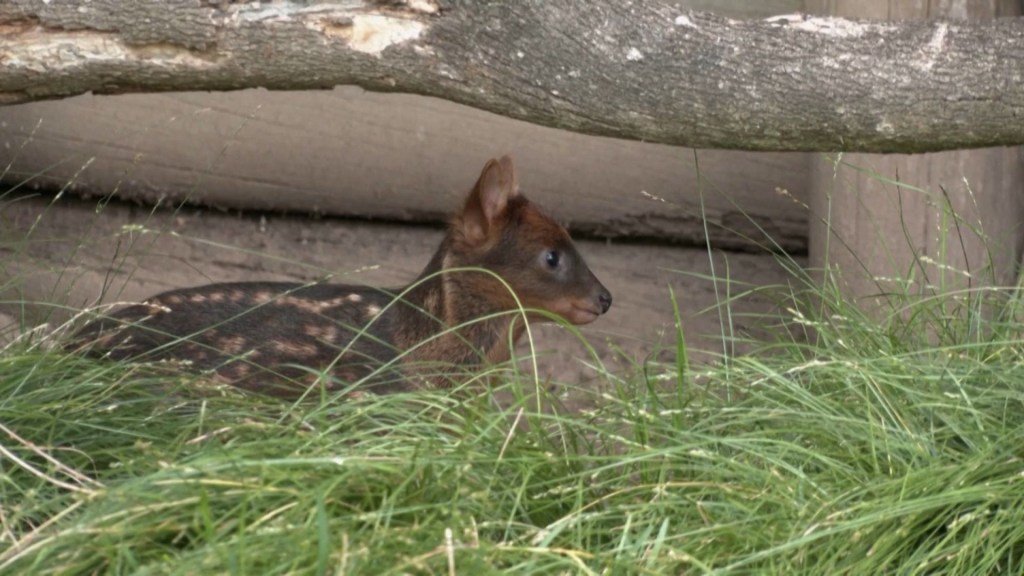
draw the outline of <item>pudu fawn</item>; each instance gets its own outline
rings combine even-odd
[[[115,359],[178,360],[238,387],[284,397],[298,397],[315,383],[337,390],[359,382],[375,393],[450,385],[456,370],[506,361],[525,327],[518,308],[544,310],[577,325],[590,323],[609,309],[613,298],[587,266],[564,229],[519,193],[512,159],[489,160],[460,212],[455,214],[438,249],[416,281],[404,288],[386,289],[350,285],[265,282],[222,283],[168,291],[94,321],[78,332],[74,346]]]

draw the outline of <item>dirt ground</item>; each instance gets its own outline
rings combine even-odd
[[[399,286],[411,280],[426,263],[441,236],[440,229],[349,220],[228,213],[193,208],[158,210],[115,201],[101,207],[94,199],[40,197],[5,198],[0,207],[0,286],[8,287],[0,297],[0,311],[24,329],[46,320],[54,325],[82,307],[103,303],[136,301],[168,289],[220,281],[263,280],[312,280],[330,276],[337,282]],[[771,255],[716,252],[712,262],[704,249],[580,240],[578,246],[594,272],[615,296],[610,312],[582,330],[614,373],[624,371],[630,363],[653,358],[674,348],[675,334],[669,286],[674,290],[682,310],[688,345],[695,361],[708,361],[723,351],[722,322],[730,323],[726,332],[742,338],[767,316],[780,313],[773,301],[761,295],[732,301],[727,309],[716,305],[751,287],[788,283],[789,276]],[[552,383],[587,384],[596,376],[584,348],[560,327],[536,326],[536,348],[542,352],[541,378]],[[715,284],[707,279],[713,275],[730,280]]]

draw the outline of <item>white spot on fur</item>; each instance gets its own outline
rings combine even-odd
[[[381,309],[378,305],[369,305],[366,309],[367,317],[374,317],[380,313]]]
[[[171,308],[156,301],[143,303],[151,310],[151,314],[154,312],[159,312],[168,313],[172,311]]]
[[[347,299],[353,303],[357,303],[362,301],[362,296],[356,293],[355,293],[348,295]]]
[[[641,61],[644,57],[640,50],[634,47],[630,47],[626,55],[626,61]]]
[[[328,300],[321,303],[320,308],[330,308],[343,306],[347,304],[349,300],[347,296],[343,297],[339,297]]]

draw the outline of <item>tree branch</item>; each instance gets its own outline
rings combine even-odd
[[[976,24],[945,22],[876,23],[835,18],[779,17],[766,20],[738,20],[676,9],[663,2],[512,0],[352,0],[335,2],[195,0],[72,1],[7,0],[0,8],[0,103],[9,104],[85,93],[242,89],[325,89],[352,83],[368,90],[405,92],[434,96],[526,121],[584,133],[687,146],[757,150],[912,152],[1024,143],[1024,19],[1008,19]]]

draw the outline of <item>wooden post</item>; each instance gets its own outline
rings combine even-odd
[[[809,191],[811,199],[810,266],[835,271],[845,294],[869,307],[883,303],[877,296],[892,291],[902,292],[901,279],[913,279],[907,290],[956,289],[1015,284],[1024,235],[1024,157],[1019,146],[912,155],[849,154],[821,156],[812,162]],[[808,13],[875,19],[901,19],[924,18],[982,19],[1020,15],[1020,3],[1014,0],[807,0]]]

